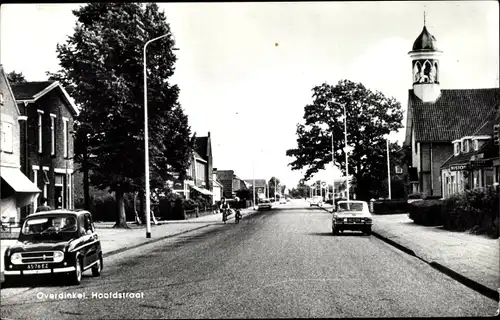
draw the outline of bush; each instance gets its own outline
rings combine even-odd
[[[428,226],[436,226],[443,225],[443,220],[441,212],[442,204],[442,200],[425,200],[421,201],[413,202],[408,205],[409,216],[415,223]]]
[[[378,200],[374,201],[373,206],[373,213],[378,214],[395,214],[404,213],[408,212],[408,204],[406,200],[391,200],[388,199],[384,200]]]
[[[492,188],[487,188],[483,190],[468,190],[463,193],[454,195],[444,201],[442,213],[445,228],[450,230],[461,231],[471,230],[476,233],[485,234],[498,238],[499,236],[499,194]]]

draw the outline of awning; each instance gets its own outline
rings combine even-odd
[[[213,193],[206,189],[197,187],[198,186],[193,185],[189,185],[190,187],[199,192],[205,195],[208,195],[213,196]]]
[[[1,167],[0,170],[0,175],[3,180],[16,192],[16,204],[19,208],[27,205],[34,201],[37,195],[41,192],[35,184],[31,181],[17,168]]]

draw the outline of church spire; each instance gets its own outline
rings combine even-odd
[[[426,6],[424,6],[424,28],[426,25]]]

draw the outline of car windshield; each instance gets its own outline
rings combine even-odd
[[[357,211],[362,212],[363,210],[363,204],[361,203],[339,203],[338,206],[337,210],[338,212],[353,211]]]
[[[24,235],[34,235],[49,234],[63,232],[76,232],[76,217],[68,215],[67,216],[61,215],[56,216],[47,216],[28,218],[24,223],[21,232]]]

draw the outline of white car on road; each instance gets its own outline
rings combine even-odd
[[[339,231],[349,230],[362,231],[364,234],[371,235],[372,217],[367,202],[361,201],[339,201],[336,206],[332,219],[332,233],[337,235]]]
[[[314,206],[322,207],[323,205],[323,200],[321,196],[315,196],[311,199],[310,204],[311,207]]]

